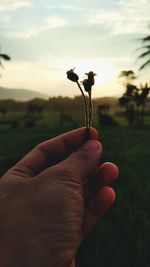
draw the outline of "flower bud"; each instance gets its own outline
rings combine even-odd
[[[92,86],[88,79],[84,79],[82,82],[84,88],[86,92],[90,92],[92,87]]]
[[[92,85],[90,86],[94,85],[95,80],[94,82],[94,76],[96,76],[96,74],[92,71],[88,72],[90,73],[85,73],[88,77],[89,83]]]
[[[79,79],[78,75],[75,73],[74,74],[74,69],[70,69],[70,70],[66,72],[67,76],[68,79],[74,82],[77,82]]]
[[[96,74],[91,71],[89,73],[85,73],[86,76],[87,74],[88,78],[83,80],[82,83],[86,92],[90,92],[92,88],[92,87],[94,84],[94,77]]]

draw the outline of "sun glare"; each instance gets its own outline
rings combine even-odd
[[[68,61],[66,65],[65,63],[67,69],[75,67],[75,70],[79,75],[81,79],[84,78],[83,76],[83,72],[84,73],[91,71],[91,70],[97,74],[97,76],[95,77],[97,85],[103,85],[108,83],[109,79],[115,75],[116,73],[115,69],[112,64],[103,59],[99,58],[80,58],[76,59],[72,59]]]
[[[81,81],[85,78],[84,73],[91,71],[97,74],[95,77],[95,84],[93,92],[93,96],[96,97],[107,95],[115,95],[113,88],[116,88],[115,84],[116,76],[117,71],[111,62],[100,58],[68,58],[64,57],[60,58],[55,58],[49,57],[48,60],[49,64],[46,65],[45,61],[38,64],[32,63],[32,64],[21,62],[16,63],[12,62],[12,64],[7,67],[7,72],[4,73],[2,81],[5,82],[6,87],[10,87],[13,83],[15,88],[28,88],[30,89],[44,92],[49,95],[50,94],[68,96],[72,97],[79,93],[70,89],[70,85],[66,79],[66,71],[70,69],[75,67],[75,71],[79,76]],[[16,77],[15,73],[19,73],[20,74]],[[24,81],[24,77],[26,77],[26,81]]]

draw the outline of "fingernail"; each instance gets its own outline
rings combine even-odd
[[[86,150],[92,152],[100,152],[102,150],[102,146],[101,143],[96,140],[90,140],[88,141],[84,144],[82,145],[80,149],[82,150]]]

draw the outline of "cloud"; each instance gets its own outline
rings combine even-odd
[[[49,29],[50,28],[58,28],[63,27],[68,25],[68,23],[67,19],[63,18],[65,17],[51,16],[53,17],[50,17],[46,19],[46,24],[48,25],[44,26]]]
[[[149,32],[147,27],[150,21],[149,16],[150,4],[149,0],[141,0],[137,1],[133,0],[122,0],[117,3],[115,7],[116,8],[112,8],[93,10],[89,11],[85,16],[87,20],[90,25],[98,25],[110,30],[113,34],[146,34]]]
[[[38,28],[36,29],[37,28],[32,28],[32,29],[25,31],[21,31],[9,32],[4,35],[7,37],[13,39],[19,38],[20,39],[30,39],[30,38],[38,36],[42,31],[43,30]]]
[[[1,0],[0,7],[0,12],[8,12],[16,10],[23,7],[30,7],[32,4],[32,2],[28,0]]]
[[[70,4],[64,4],[52,5],[50,4],[48,5],[44,3],[41,3],[41,6],[46,9],[56,9],[60,10],[58,9],[65,10],[71,11],[69,10],[76,11],[83,11],[84,9],[80,6],[78,6]]]
[[[43,25],[39,27],[32,27],[31,29],[24,31],[19,31],[7,33],[4,35],[10,38],[30,39],[30,38],[35,37],[41,34],[41,33],[46,31],[50,29],[55,29],[64,27],[68,25],[69,25],[69,23],[67,19],[63,17],[57,16],[52,16],[45,19]]]
[[[133,8],[145,5],[149,5],[149,3],[150,5],[149,0],[137,0],[139,1],[135,0],[120,0],[118,3],[118,5],[125,7],[126,6],[131,7],[135,7]]]
[[[8,15],[7,15],[3,14],[5,15],[1,14],[0,19],[0,23],[3,24],[1,23],[6,23],[10,22],[11,17]]]

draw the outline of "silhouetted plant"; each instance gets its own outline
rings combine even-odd
[[[74,74],[74,69],[70,69],[72,70],[67,71],[67,78],[72,81],[77,83],[77,85],[79,88],[83,98],[85,110],[85,117],[86,135],[86,139],[87,139],[90,133],[90,129],[92,118],[93,109],[92,98],[92,87],[94,84],[94,77],[96,74],[92,71],[88,72],[90,73],[86,73],[84,74],[88,77],[82,81],[81,80],[81,85],[82,83],[84,89],[83,90],[79,82],[79,78],[77,74],[75,72]],[[84,90],[87,92],[88,94],[88,101],[84,93]]]
[[[141,70],[148,66],[149,64],[150,66],[150,35],[147,36],[141,39],[142,43],[142,45],[140,49],[137,50],[143,50],[139,56],[138,55],[138,59],[143,59],[146,61],[140,66],[140,70]]]
[[[133,84],[133,82],[136,78],[136,77],[133,71],[129,70],[131,71],[122,71],[119,76],[119,78],[124,78],[124,79],[123,83],[126,90],[122,97],[119,98],[119,103],[120,105],[125,107],[126,109],[126,116],[128,121],[130,125],[133,125],[134,123],[143,125],[144,110],[147,98],[150,91],[150,89],[147,83],[143,86],[144,85],[140,85],[140,88],[139,88]]]
[[[9,61],[11,59],[9,55],[1,53],[0,54],[0,65],[3,69],[4,68],[2,62],[2,60],[6,60]],[[1,75],[0,74],[0,76],[1,76]]]
[[[135,98],[136,104],[138,108],[139,106],[140,110],[141,108],[138,120],[139,124],[143,125],[144,115],[144,111],[147,100],[150,90],[150,88],[147,83],[144,85],[141,84],[140,87],[138,94]]]
[[[119,103],[120,105],[125,107],[126,109],[126,116],[129,124],[132,125],[134,124],[135,120],[135,95],[136,95],[138,90],[136,86],[133,83],[133,82],[136,78],[134,71],[130,70],[123,70],[125,71],[121,71],[119,75],[119,79],[121,79],[121,83],[122,83],[126,90],[122,97],[119,98]]]
[[[132,84],[135,79],[137,78],[134,72],[135,71],[129,70],[125,70],[121,71],[118,77],[121,79],[123,79],[122,82],[124,85],[131,84]]]

